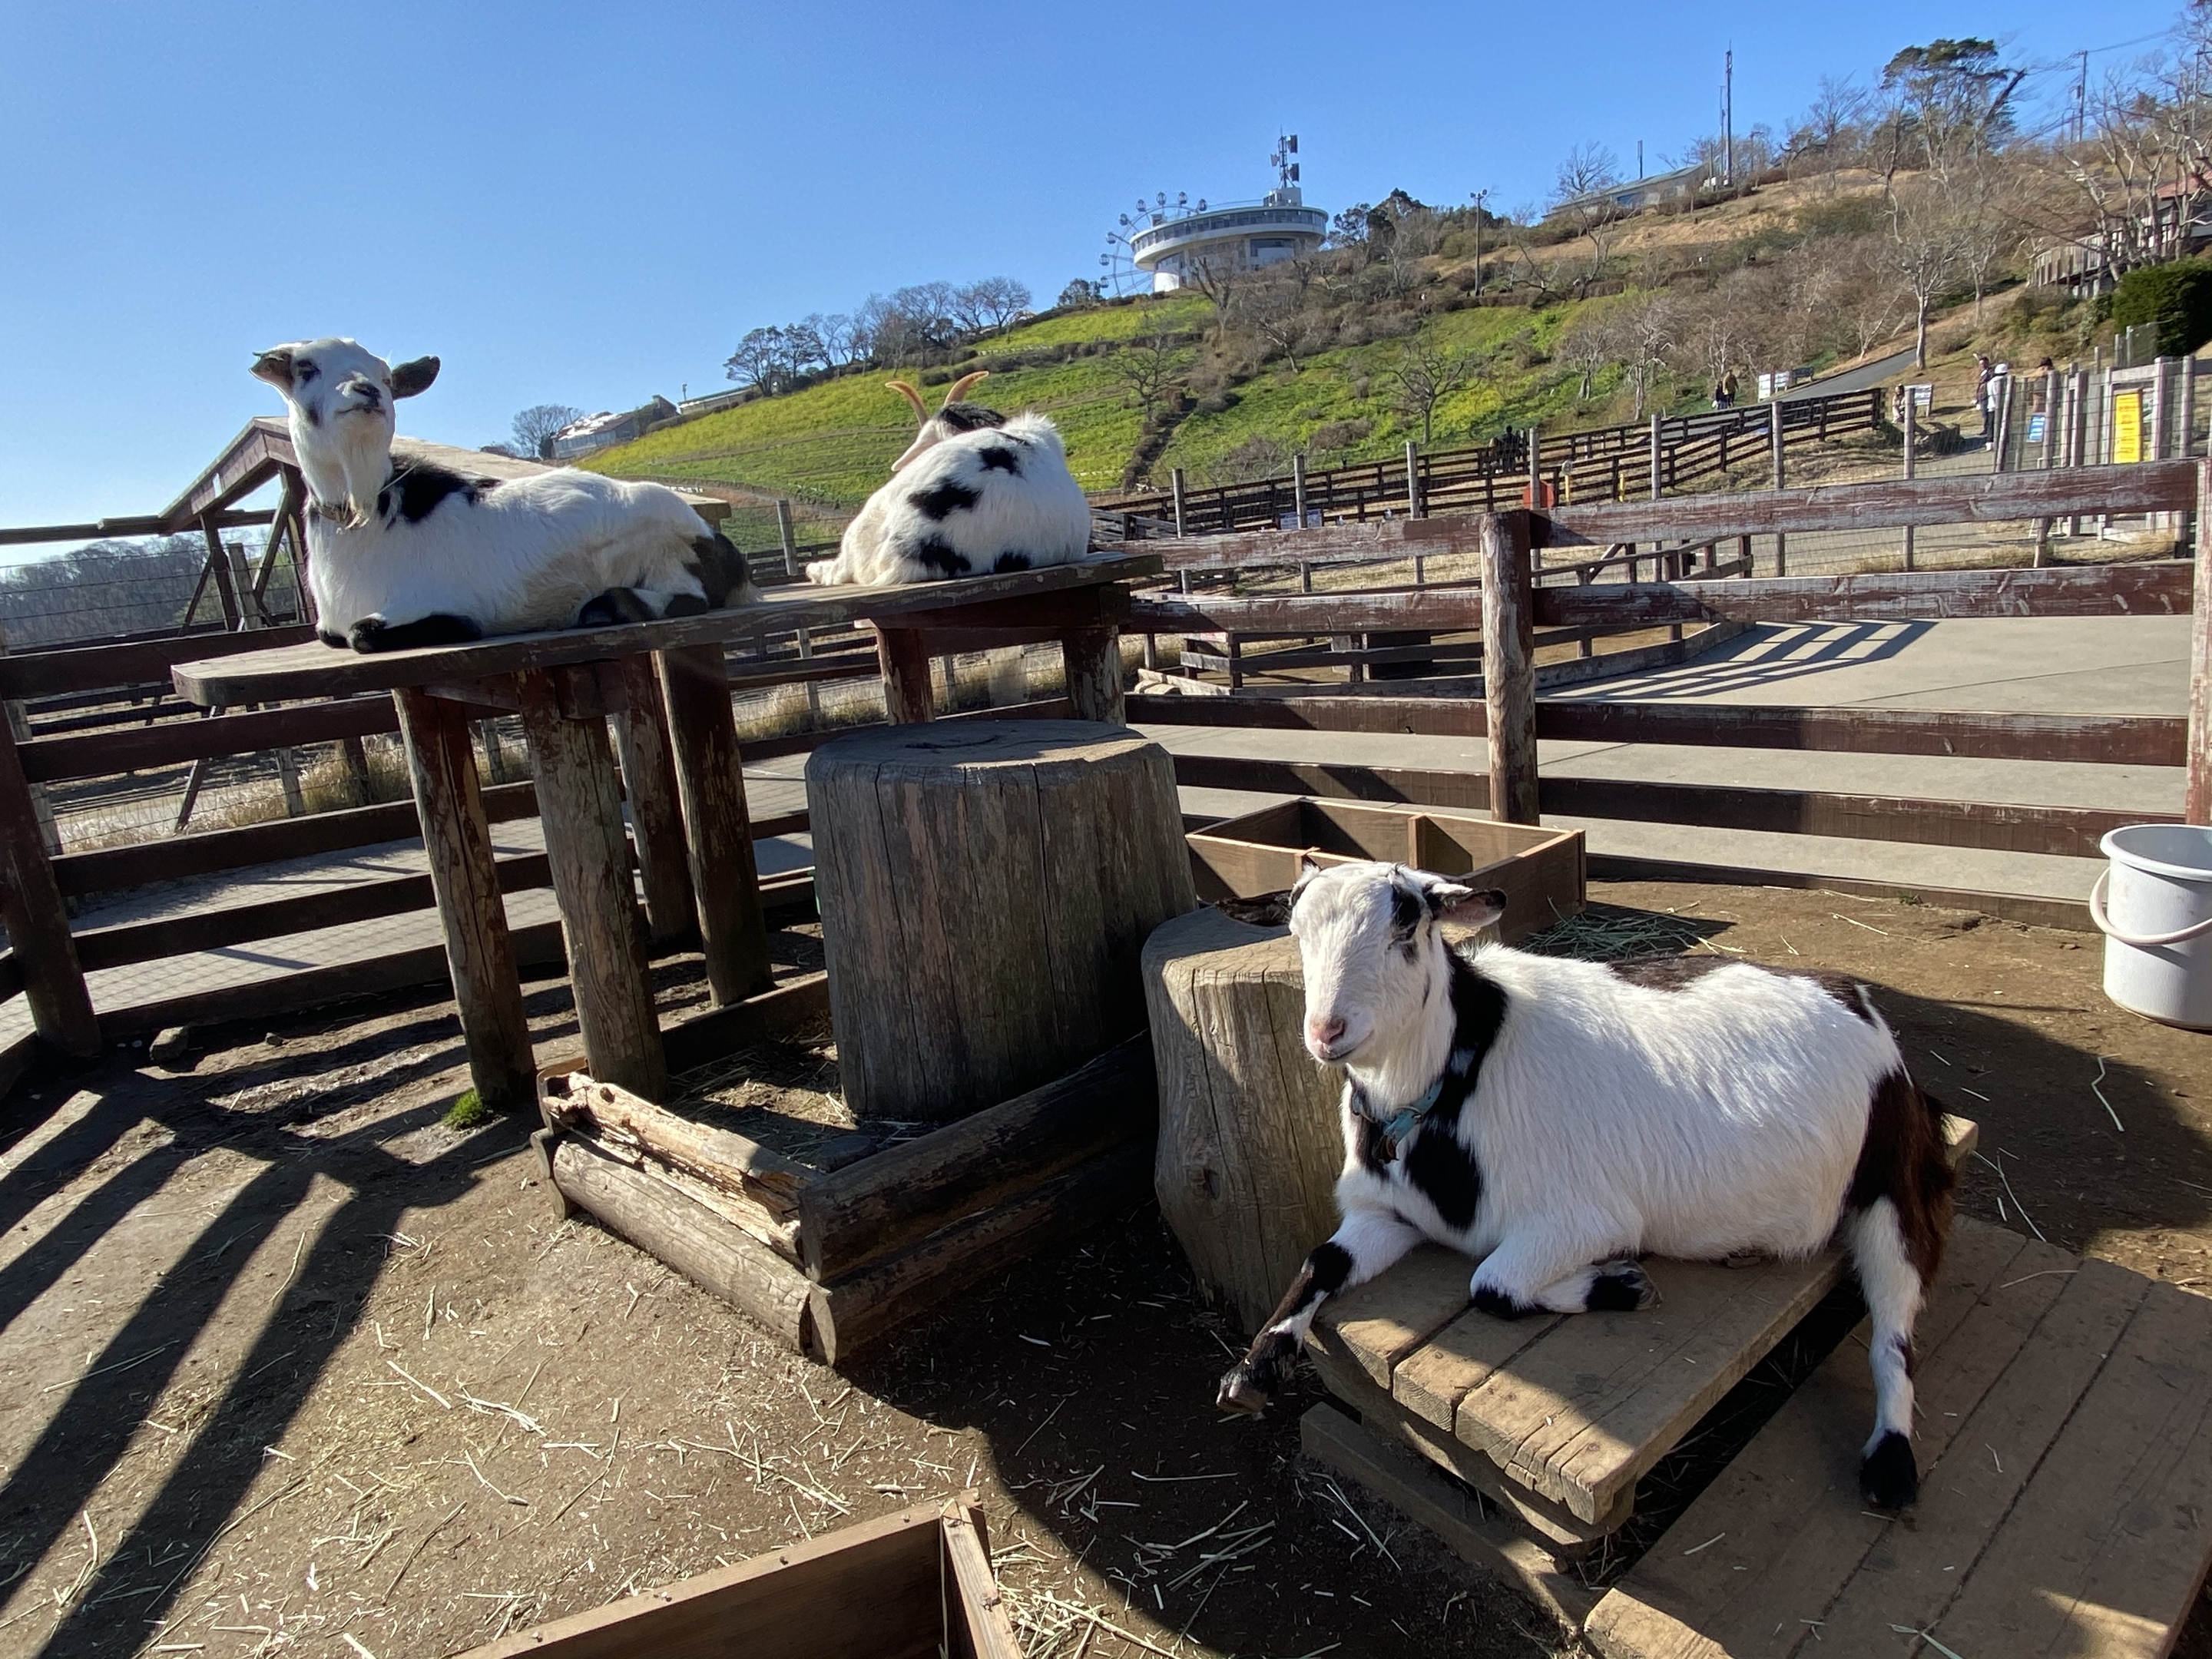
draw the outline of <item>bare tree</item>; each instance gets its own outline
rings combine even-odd
[[[1108,374],[1127,390],[1146,428],[1152,426],[1158,410],[1168,390],[1187,372],[1191,362],[1190,355],[1178,348],[1175,337],[1164,331],[1157,331],[1148,338],[1126,343],[1107,361]]]
[[[1240,320],[1269,346],[1284,356],[1293,374],[1299,371],[1299,355],[1323,343],[1324,322],[1307,303],[1316,271],[1313,259],[1302,256],[1277,262],[1257,273],[1247,289],[1239,313]]]
[[[1856,159],[1874,106],[1870,94],[1850,80],[1822,76],[1813,102],[1788,139],[1788,160],[1819,173],[1823,197],[1834,193],[1838,172]]]
[[[963,331],[972,335],[1000,332],[1030,304],[1032,296],[1027,287],[1011,276],[987,277],[957,288],[952,293],[950,313]]]
[[[846,313],[811,313],[795,326],[807,331],[820,345],[823,362],[830,367],[840,367],[866,355],[868,345],[867,335],[853,316]]]
[[[1679,302],[1664,291],[1636,295],[1613,312],[1610,318],[1614,358],[1625,370],[1634,394],[1632,421],[1641,421],[1652,387],[1679,346],[1680,318]]]
[[[1575,368],[1578,376],[1577,401],[1587,400],[1592,394],[1595,380],[1603,368],[1615,360],[1615,340],[1610,318],[1600,307],[1607,302],[1598,301],[1581,309],[1558,337],[1553,348],[1553,356]]]
[[[1477,366],[1468,356],[1449,352],[1440,343],[1418,334],[1401,343],[1396,360],[1382,370],[1382,378],[1391,386],[1390,407],[1403,421],[1419,421],[1423,446],[1431,442],[1434,418],[1438,404],[1469,382]]]
[[[526,408],[514,415],[511,424],[512,442],[517,453],[528,458],[545,458],[551,439],[558,431],[584,416],[584,411],[575,407],[555,404],[543,404]]]
[[[1591,244],[1588,267],[1572,285],[1582,295],[1605,275],[1622,210],[1612,187],[1619,183],[1617,158],[1601,144],[1585,143],[1571,150],[1560,164],[1555,179],[1551,211],[1564,217]]]

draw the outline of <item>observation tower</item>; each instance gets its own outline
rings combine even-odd
[[[1121,215],[1119,229],[1108,234],[1112,251],[1099,257],[1115,290],[1147,283],[1153,293],[1166,293],[1190,284],[1193,276],[1210,267],[1231,271],[1259,268],[1317,249],[1328,230],[1328,215],[1322,210],[1304,204],[1300,186],[1297,136],[1282,135],[1269,161],[1278,173],[1278,185],[1259,199],[1212,204],[1201,198],[1194,205],[1180,192],[1171,205],[1163,191],[1148,205],[1139,198],[1135,215]]]

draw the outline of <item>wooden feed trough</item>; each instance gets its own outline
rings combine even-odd
[[[1341,1167],[1340,1074],[1312,1060],[1303,1047],[1303,979],[1298,948],[1282,927],[1256,927],[1211,907],[1166,923],[1147,942],[1143,963],[1162,1103],[1155,1188],[1164,1218],[1191,1261],[1203,1295],[1228,1307],[1248,1332],[1261,1324],[1308,1252],[1335,1229],[1334,1182]],[[1495,931],[1516,939],[1583,908],[1582,833],[1493,823],[1468,814],[1299,799],[1231,821],[1188,837],[1200,890],[1246,898],[1279,892],[1294,882],[1301,849],[1314,846],[1323,861],[1387,857],[1504,890],[1506,915]]]
[[[738,1654],[799,1659],[1018,1659],[1021,1650],[991,1570],[984,1516],[971,1492],[942,1506],[921,1505],[500,1639],[459,1659],[720,1659]]]
[[[793,1349],[831,1365],[951,1294],[1101,1218],[1143,1202],[1149,1192],[1157,1112],[1151,1044],[1141,1032],[1065,1077],[832,1171],[816,1170],[744,1135],[703,1125],[580,1072],[549,1073],[540,1083],[544,1127],[533,1139],[548,1178],[566,1210],[581,1210],[760,1322]]]
[[[1367,859],[1393,861],[1505,891],[1508,902],[1499,938],[1510,944],[1582,910],[1586,889],[1582,832],[1499,822],[1470,811],[1301,798],[1211,825],[1188,836],[1200,899],[1252,898],[1285,890],[1296,882],[1301,855],[1310,852],[1322,864]]]

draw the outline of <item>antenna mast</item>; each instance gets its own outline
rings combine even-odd
[[[1731,46],[1725,53],[1722,112],[1723,129],[1723,182],[1724,187],[1733,187],[1734,162],[1732,100],[1733,52]]]

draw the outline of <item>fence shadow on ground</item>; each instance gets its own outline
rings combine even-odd
[[[1875,663],[1895,657],[1924,636],[1933,623],[1918,622],[1763,623],[1677,667],[1624,677],[1587,688],[1565,689],[1548,695],[1588,701],[1693,699],[1705,702],[1726,693],[1765,689],[1847,665]]]

